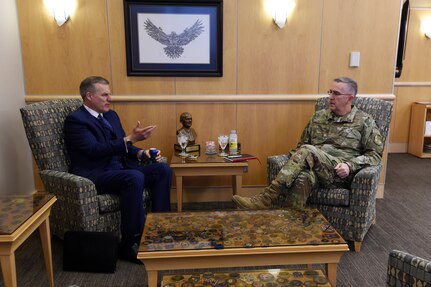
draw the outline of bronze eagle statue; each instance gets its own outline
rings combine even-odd
[[[169,33],[171,34],[166,34],[161,27],[158,27],[155,25],[147,18],[144,24],[147,34],[155,40],[166,46],[164,49],[165,54],[169,57],[173,59],[179,58],[182,54],[184,52],[184,48],[182,47],[188,44],[196,38],[204,31],[204,27],[201,20],[198,19],[191,27],[187,28],[179,35],[174,32]]]

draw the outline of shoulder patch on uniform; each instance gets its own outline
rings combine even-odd
[[[374,143],[380,146],[381,144],[382,146],[382,139],[381,135],[377,134],[376,134],[374,138]]]

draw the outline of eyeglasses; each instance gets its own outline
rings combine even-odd
[[[343,95],[353,95],[351,94],[345,94],[341,93],[338,91],[330,89],[330,90],[327,91],[327,93],[329,96],[333,96],[335,97]]]

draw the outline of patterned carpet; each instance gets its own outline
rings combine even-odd
[[[368,287],[385,286],[387,262],[389,251],[393,249],[399,249],[426,258],[431,258],[431,250],[429,246],[431,239],[431,195],[430,191],[431,181],[431,160],[417,158],[408,154],[390,154],[388,158],[388,167],[386,179],[385,198],[377,200],[377,223],[369,231],[362,245],[361,253],[349,252],[342,257],[338,270],[337,286],[342,287],[355,286]],[[148,286],[144,266],[118,260],[116,273],[108,274],[70,272],[62,271],[62,241],[54,238],[52,243],[55,285],[63,287],[89,287]],[[16,262],[18,278],[18,286],[25,287],[43,287],[48,286],[39,236],[36,231],[16,252]],[[232,207],[231,203],[210,203],[202,205],[185,205],[184,209],[212,209]],[[4,285],[0,274],[0,286]]]

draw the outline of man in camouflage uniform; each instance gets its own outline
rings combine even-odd
[[[236,195],[232,199],[240,209],[268,209],[276,205],[281,187],[296,191],[299,188],[294,185],[301,185],[300,189],[305,189],[306,197],[314,187],[321,186],[327,188],[348,188],[356,172],[365,167],[379,164],[384,146],[380,132],[374,120],[367,114],[359,110],[352,104],[357,92],[357,85],[355,81],[349,78],[342,77],[335,79],[329,92],[329,109],[316,111],[305,128],[297,147],[290,152],[290,158],[278,174],[275,180],[259,194],[249,198]]]

